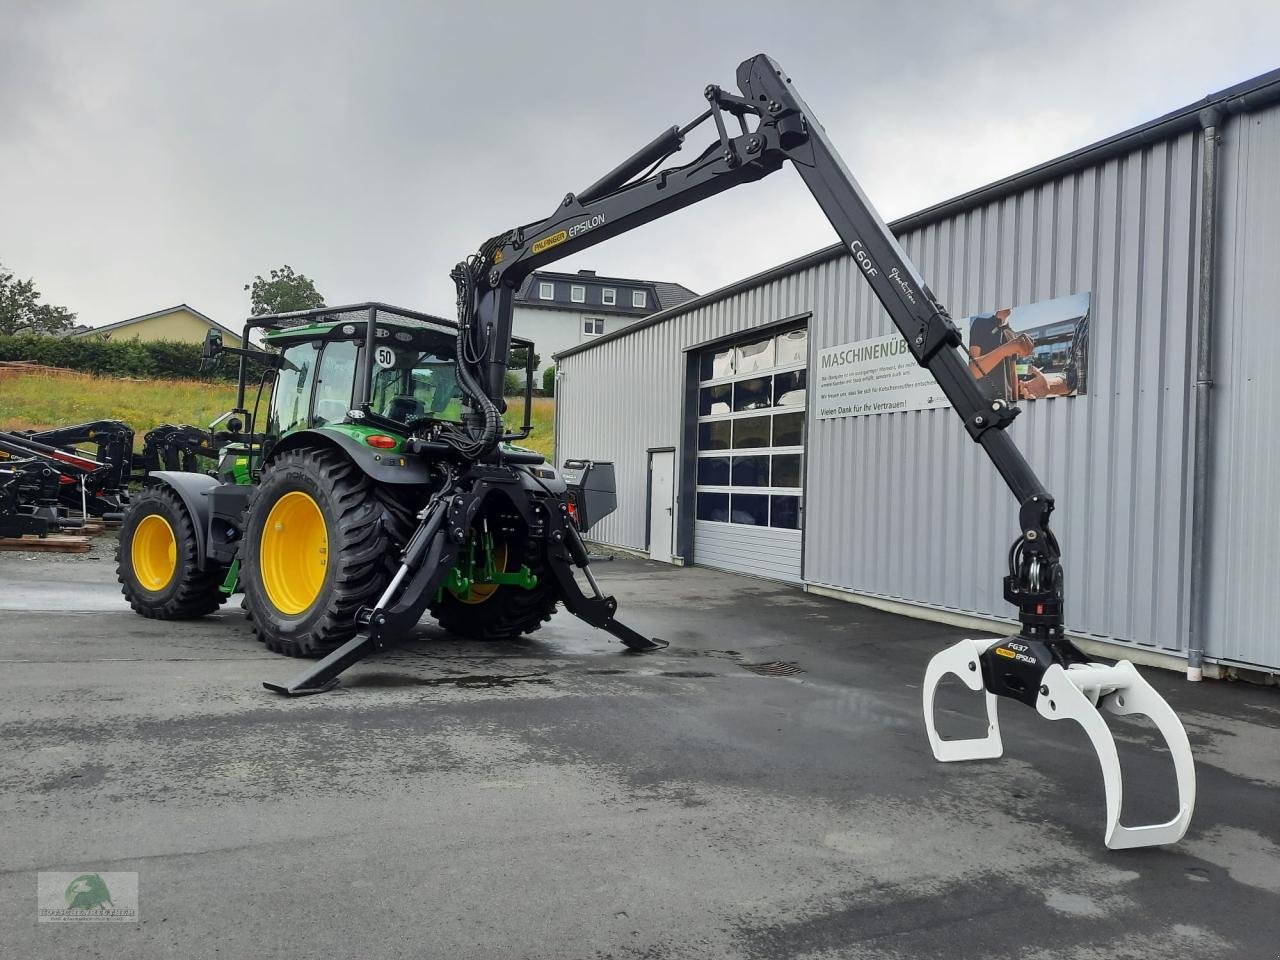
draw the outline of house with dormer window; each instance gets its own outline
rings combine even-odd
[[[538,374],[551,364],[556,353],[627,326],[645,317],[681,304],[698,296],[695,292],[677,283],[598,276],[594,270],[580,270],[574,274],[538,270],[526,278],[515,298],[513,321],[514,335],[534,341],[540,360]]]

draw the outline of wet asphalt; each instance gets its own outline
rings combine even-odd
[[[1143,670],[1182,716],[1197,755],[1200,801],[1187,839],[1172,848],[1109,853],[1103,845],[1102,783],[1084,733],[1013,703],[1001,709],[1007,755],[999,761],[943,765],[933,762],[922,726],[919,685],[929,656],[964,633],[720,572],[621,559],[596,568],[632,625],[672,641],[670,649],[638,657],[562,612],[531,639],[497,645],[458,640],[425,623],[401,648],[351,669],[338,691],[295,701],[264,692],[261,680],[287,678],[299,666],[259,646],[234,601],[203,621],[164,624],[135,617],[120,596],[103,540],[88,559],[0,554],[0,948],[3,957],[756,958],[1054,958],[1277,957],[1280,948],[1280,690],[1218,681],[1192,686],[1173,673]],[[36,924],[37,871],[133,871],[140,875],[138,924]],[[1111,717],[1127,772],[1126,820],[1170,816],[1174,793],[1171,761],[1139,723]],[[978,733],[980,702],[956,686],[939,698],[943,734]]]

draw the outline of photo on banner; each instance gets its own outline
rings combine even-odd
[[[1002,399],[1012,402],[1062,396],[1081,396],[1087,393],[1089,360],[1088,339],[1091,294],[1086,292],[1015,307],[1007,307],[966,317],[959,325],[969,357],[970,370],[991,399]]]

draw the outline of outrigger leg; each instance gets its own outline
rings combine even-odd
[[[435,592],[444,581],[456,558],[459,545],[441,528],[453,502],[451,498],[437,497],[428,506],[419,526],[405,547],[400,567],[373,608],[361,608],[355,616],[361,629],[352,639],[284,684],[264,682],[263,686],[268,690],[294,697],[326,692],[339,684],[339,675],[351,666],[373,653],[385,648],[390,638],[403,635],[418,622]]]
[[[403,550],[401,566],[373,608],[362,608],[356,615],[359,631],[352,639],[284,684],[263,682],[266,689],[293,697],[327,692],[339,684],[339,674],[369,655],[386,648],[393,639],[406,635],[417,623],[453,567],[477,513],[491,491],[507,489],[512,503],[525,514],[531,528],[541,527],[547,541],[547,562],[559,587],[562,602],[571,613],[595,627],[608,631],[633,652],[646,652],[668,647],[667,641],[645,637],[615,619],[617,599],[603,594],[590,570],[586,548],[563,503],[548,507],[536,516],[530,504],[518,495],[510,496],[516,478],[491,469],[468,476],[466,491],[436,496],[421,515],[421,522]],[[583,570],[595,596],[586,596],[573,576],[573,565]]]
[[[618,603],[614,597],[604,595],[590,568],[587,550],[576,527],[568,518],[562,505],[560,516],[553,518],[550,540],[557,547],[548,551],[550,566],[560,588],[561,599],[568,611],[591,626],[604,630],[617,638],[633,653],[652,652],[669,646],[668,641],[645,636],[614,619]],[[592,590],[593,596],[586,596],[574,577],[572,565],[582,570]]]

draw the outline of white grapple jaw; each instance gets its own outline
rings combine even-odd
[[[1196,787],[1194,764],[1188,739],[1180,720],[1165,700],[1146,682],[1128,660],[1110,666],[1099,663],[1050,664],[1044,671],[1034,700],[1037,713],[1049,720],[1073,719],[1085,730],[1100,761],[1104,783],[1106,817],[1105,844],[1113,850],[1170,844],[1180,840],[1188,828],[1194,808]],[[1006,638],[983,640],[963,640],[933,656],[928,666],[923,687],[923,704],[928,738],[936,760],[943,762],[998,758],[1003,754],[996,695],[986,688],[981,657],[995,647],[1009,643]],[[1169,822],[1129,827],[1119,824],[1123,798],[1123,780],[1114,739],[1100,712],[1100,707],[1118,715],[1143,715],[1150,718],[1166,741],[1174,763],[1178,794],[1178,812]],[[972,691],[984,691],[988,728],[984,737],[956,740],[942,740],[934,723],[934,701],[938,683],[949,674],[959,677]]]

